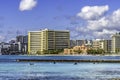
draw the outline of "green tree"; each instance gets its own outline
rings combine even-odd
[[[98,54],[104,54],[105,53],[103,49],[90,49],[86,51],[88,52],[86,53],[95,55]]]
[[[82,50],[74,50],[74,52],[78,53],[78,54],[82,53]]]
[[[94,54],[93,49],[88,49],[87,52],[89,54],[93,54],[93,52]]]
[[[39,54],[37,55],[41,54],[41,51],[37,51],[36,54]]]
[[[46,54],[58,54],[64,51],[62,50],[64,49],[59,49],[55,50],[43,50],[43,53]]]
[[[116,53],[120,52],[120,48],[116,48],[115,51]]]
[[[48,50],[43,50],[43,54],[48,54]]]
[[[97,54],[102,54],[106,52],[102,49],[97,49]]]

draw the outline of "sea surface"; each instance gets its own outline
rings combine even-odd
[[[80,63],[74,64],[74,62],[72,62],[66,63],[68,62],[61,63],[43,62],[17,62],[13,60],[18,59],[37,59],[71,59],[118,59],[116,60],[120,59],[120,56],[0,56],[0,80],[113,80],[120,79],[120,63]]]

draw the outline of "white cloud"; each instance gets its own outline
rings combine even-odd
[[[76,15],[84,19],[97,19],[103,15],[105,14],[105,11],[106,13],[109,9],[109,6],[107,5],[103,6],[86,6],[81,9],[81,12],[80,12]]]
[[[98,19],[99,20],[90,20],[86,21],[88,22],[87,28],[91,30],[98,31],[100,31],[104,29],[113,30],[120,30],[119,26],[120,28],[120,9],[119,9],[115,11],[110,15],[104,16],[103,17]]]
[[[30,10],[34,8],[37,4],[37,0],[21,0],[19,7],[19,8],[21,11]]]
[[[114,28],[120,27],[120,9],[119,9],[115,11],[114,11],[112,15],[108,17],[110,17],[110,23],[111,21],[110,26]]]
[[[103,17],[98,20],[91,20],[87,21],[88,23],[87,28],[91,30],[94,30],[99,31],[103,29],[104,28],[108,27],[109,24],[109,20],[107,19],[105,18],[107,17]]]
[[[93,19],[93,16],[92,18],[90,17],[89,19],[87,16],[85,22],[86,20],[86,25],[79,26],[75,27],[75,31],[79,34],[81,34],[77,36],[81,36],[83,35],[87,36],[91,36],[93,39],[93,37],[96,38],[108,38],[106,39],[110,38],[111,33],[112,34],[115,34],[116,32],[120,32],[120,9],[118,9],[114,11],[110,14],[103,15],[102,13],[102,17],[101,15],[95,14],[93,15],[101,16],[101,17],[96,18],[98,19]],[[81,12],[79,13],[81,13],[85,12],[83,11]],[[83,17],[86,15],[85,13]],[[85,11],[87,11],[86,8]],[[99,10],[98,11],[99,13]],[[88,13],[89,15],[89,12]]]
[[[103,30],[99,32],[100,31],[94,31],[93,33],[94,37],[98,38],[102,38],[100,37],[105,38],[110,38],[110,35],[114,34],[119,31],[115,30],[112,30],[104,29]]]

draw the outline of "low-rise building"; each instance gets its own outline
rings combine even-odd
[[[64,54],[75,54],[74,49],[70,49],[66,48],[65,50],[64,48]]]
[[[8,52],[10,45],[9,43],[1,42],[0,45],[0,53],[3,54],[8,54]]]
[[[12,54],[16,54],[20,53],[19,51],[19,47],[17,43],[12,43],[11,45],[10,43],[9,53]],[[22,54],[23,53],[21,53],[21,54]]]
[[[91,48],[84,45],[80,46],[76,46],[70,49],[66,49],[68,48],[64,49],[64,54],[80,54],[78,53],[86,54],[88,49],[89,49]]]

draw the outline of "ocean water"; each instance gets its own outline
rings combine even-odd
[[[73,64],[75,63],[57,63],[55,64],[51,62],[47,63],[45,61],[44,63],[36,62],[32,63],[34,62],[29,63],[31,62],[0,62],[0,80],[110,80],[118,78],[120,79],[120,64],[116,63],[85,63],[79,63],[76,65]]]
[[[77,63],[75,66],[74,62],[66,63],[55,63],[55,64],[51,62],[20,62],[10,61],[8,60],[19,58],[18,56],[4,56],[0,57],[0,80],[113,80],[120,79],[120,63]],[[69,59],[69,57],[66,58]],[[5,60],[7,61],[4,61]]]

